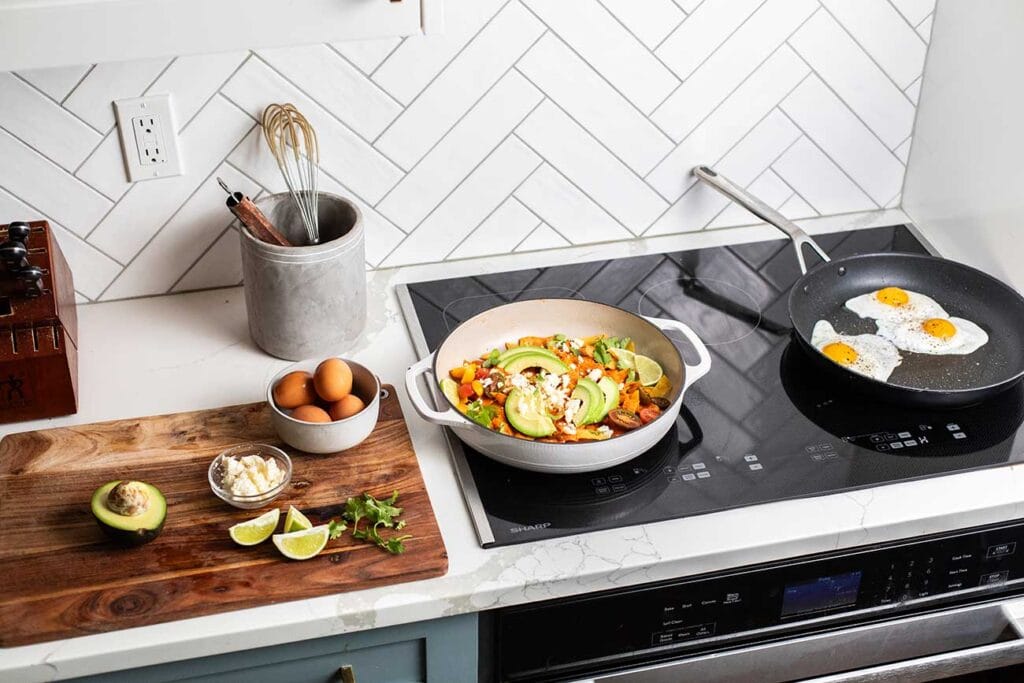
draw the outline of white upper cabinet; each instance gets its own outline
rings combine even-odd
[[[224,51],[404,35],[439,30],[442,0],[0,0],[0,71],[5,71]]]

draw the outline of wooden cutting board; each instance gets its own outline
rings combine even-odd
[[[268,407],[263,403],[14,434],[0,440],[0,648],[157,623],[238,609],[440,576],[447,572],[447,555],[393,387],[385,385],[378,423],[368,440],[348,451],[329,455],[302,454],[280,443],[271,427]],[[286,560],[269,540],[255,547],[239,547],[229,539],[227,527],[272,509],[295,505],[317,525],[340,515],[347,498],[367,491],[381,498],[397,489],[411,538],[404,554],[395,556],[343,534],[315,558],[302,562]],[[247,442],[263,442],[281,446],[294,461],[290,487],[268,507],[254,511],[237,510],[216,498],[208,486],[207,469],[214,456],[231,445]],[[165,495],[169,507],[165,527],[157,539],[139,548],[121,549],[108,542],[90,513],[89,500],[96,486],[123,477],[154,483]]]

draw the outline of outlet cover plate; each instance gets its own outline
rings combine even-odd
[[[184,171],[177,140],[177,125],[173,112],[170,95],[163,94],[113,101],[127,177],[130,182],[181,175]]]

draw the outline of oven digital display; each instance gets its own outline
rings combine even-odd
[[[783,617],[816,612],[856,604],[862,576],[861,570],[830,576],[823,577],[810,581],[785,585],[781,615]]]

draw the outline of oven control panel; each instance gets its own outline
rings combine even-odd
[[[663,650],[692,649],[697,651],[773,629],[788,631],[906,612],[936,603],[980,601],[1024,588],[1024,520],[1008,524],[741,569],[737,571],[680,580],[502,610],[496,617],[497,653],[514,652],[515,671],[503,672],[511,680],[533,680],[530,676],[600,660],[605,663],[618,656],[626,659]]]

